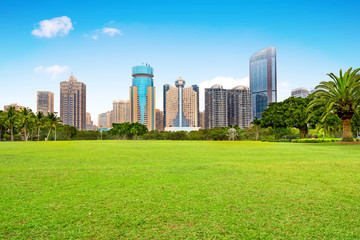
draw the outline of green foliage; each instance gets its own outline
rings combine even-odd
[[[121,124],[115,123],[114,122],[113,127],[110,131],[110,134],[128,139],[133,139],[143,135],[148,131],[147,127],[145,125],[135,122],[137,123],[132,123],[126,122],[124,123],[119,123]]]
[[[316,143],[333,142],[338,142],[342,140],[339,138],[304,138],[302,139],[292,139],[291,142],[298,143]]]

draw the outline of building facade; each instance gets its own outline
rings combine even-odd
[[[4,106],[4,111],[7,111],[10,107],[14,107],[16,109],[14,110],[19,110],[24,108],[24,106],[21,106],[16,103],[11,103],[13,104],[5,105]]]
[[[53,93],[49,91],[37,91],[37,112],[43,112],[44,115],[47,115],[54,112],[54,93]]]
[[[269,47],[255,53],[250,59],[250,90],[252,94],[252,114],[254,119],[256,117],[260,119],[262,113],[267,107],[269,103],[277,101],[277,81],[276,58],[276,47]]]
[[[156,124],[155,129],[159,131],[164,131],[164,124],[163,115],[163,111],[162,111],[158,109],[155,110],[156,120]]]
[[[86,130],[94,130],[95,128],[92,120],[91,119],[91,115],[88,111],[86,114]]]
[[[165,131],[188,130],[198,130],[199,128],[199,88],[196,84],[185,88],[185,82],[180,76],[175,82],[175,87],[165,84],[163,87],[164,121]]]
[[[199,113],[200,122],[199,126],[201,129],[205,129],[205,112],[203,111]]]
[[[99,114],[98,117],[98,128],[103,129],[105,128],[106,129],[112,128],[112,111],[107,111],[107,112]]]
[[[154,130],[155,128],[155,88],[153,84],[153,68],[146,64],[146,66],[137,66],[133,67],[132,72],[132,85],[130,88],[130,120],[132,123],[137,122],[146,125],[149,131]]]
[[[86,130],[86,86],[83,82],[78,82],[74,76],[70,76],[68,81],[64,81],[60,83],[60,117],[63,123],[68,125],[73,126],[80,130]]]
[[[291,90],[291,96],[293,97],[297,97],[306,98],[309,94],[309,93],[308,89],[304,88],[298,88]]]
[[[238,86],[228,90],[228,124],[233,126],[238,125],[240,128],[245,129],[249,127],[252,121],[252,112],[251,97],[251,93],[249,88],[244,86]]]
[[[113,123],[119,123],[130,122],[130,101],[128,100],[116,100],[114,101],[113,102]]]
[[[228,97],[227,90],[222,88],[224,87],[220,85],[215,85],[210,88],[205,88],[205,129],[209,129],[217,127],[228,127]]]

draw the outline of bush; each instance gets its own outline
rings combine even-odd
[[[298,143],[315,143],[332,142],[338,142],[342,140],[338,138],[304,138],[302,139],[292,139],[291,142]]]

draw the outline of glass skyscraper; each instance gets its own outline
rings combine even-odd
[[[267,107],[269,103],[277,101],[277,82],[276,59],[276,47],[269,47],[255,53],[250,59],[250,88],[252,95],[252,116],[260,119],[262,113]]]
[[[147,64],[144,66],[136,66],[132,68],[132,77],[133,75],[132,84],[130,88],[130,122],[137,122],[143,124],[147,126],[148,130],[155,130],[155,88],[153,85],[153,68]]]

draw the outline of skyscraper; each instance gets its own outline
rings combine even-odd
[[[88,111],[86,114],[86,130],[94,130],[94,125],[92,120],[91,119],[91,115]]]
[[[269,103],[277,101],[277,82],[276,59],[276,47],[269,47],[255,53],[250,59],[250,88],[252,95],[252,112],[253,118],[256,117],[260,119],[262,113],[267,107]]]
[[[49,91],[37,91],[37,112],[42,112],[46,115],[47,115],[54,112],[54,93],[53,93]]]
[[[113,101],[113,122],[115,123],[119,123],[130,122],[130,101],[128,100],[117,100]]]
[[[98,117],[98,127],[101,128],[111,128],[112,126],[112,111],[107,111],[107,112],[99,114]]]
[[[189,130],[199,130],[199,88],[196,84],[185,88],[185,82],[180,76],[175,82],[175,87],[165,84],[163,88],[164,90],[163,96],[165,129],[166,131]]]
[[[132,85],[130,88],[130,122],[137,122],[146,125],[150,131],[155,129],[155,88],[153,85],[153,68],[147,64],[144,66],[137,66],[133,67],[132,72],[133,79],[132,80]]]
[[[75,127],[80,130],[86,130],[86,86],[83,82],[78,82],[76,78],[73,75],[69,77],[69,81],[64,81],[60,83],[60,117],[64,124],[70,125]]]
[[[156,125],[155,129],[159,131],[163,131],[164,129],[163,113],[164,112],[158,109],[155,110],[156,120]]]
[[[228,127],[228,97],[227,90],[223,89],[223,85],[215,85],[210,88],[205,88],[205,128],[209,129],[217,127]]]
[[[251,97],[251,93],[249,88],[244,86],[238,86],[228,90],[228,121],[229,125],[238,125],[240,128],[245,129],[250,126],[252,119]]]

